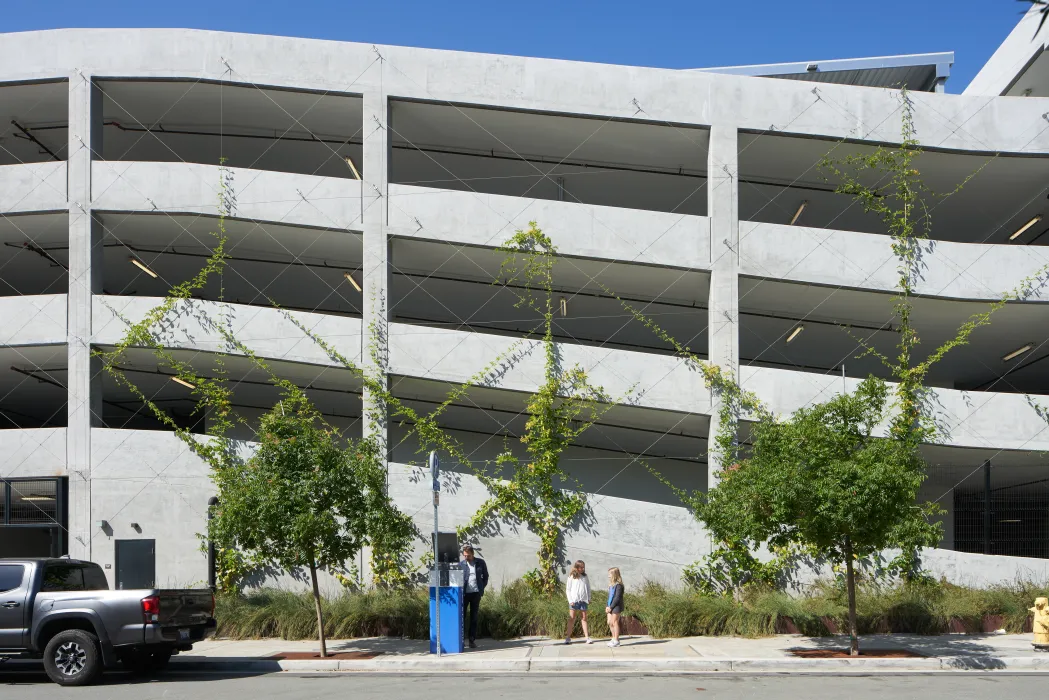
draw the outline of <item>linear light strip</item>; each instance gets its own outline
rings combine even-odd
[[[157,278],[158,274],[151,269],[141,261],[134,257],[130,257],[129,261],[134,265],[153,278]]]
[[[790,225],[794,225],[798,220],[807,206],[808,202],[806,199],[804,202],[803,200],[790,221]]]
[[[350,272],[345,272],[344,276],[350,283],[358,293],[362,293],[362,288],[358,282],[355,279]]]
[[[1008,240],[1012,241],[1016,239],[1031,227],[1043,219],[1041,215],[1036,215],[1010,236]]]

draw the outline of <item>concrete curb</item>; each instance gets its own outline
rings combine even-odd
[[[733,673],[888,672],[1049,671],[1049,657],[1016,657],[970,656],[900,659],[874,658],[842,659],[762,658],[673,658],[615,659],[557,658],[483,659],[457,656],[440,658],[427,657],[379,657],[368,660],[286,660],[191,657],[176,657],[169,668],[174,671],[245,673],[304,672],[407,673],[560,673]]]

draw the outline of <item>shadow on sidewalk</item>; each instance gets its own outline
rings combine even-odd
[[[671,640],[667,639],[660,639],[637,637],[633,638],[625,636],[620,636],[620,648],[640,646],[657,645],[668,644]],[[602,643],[607,640],[601,640]]]
[[[859,641],[861,653],[865,649],[904,649],[929,658],[948,657],[953,659],[952,666],[961,669],[1001,669],[1007,667],[1001,659],[1002,650],[980,641],[993,639],[996,635],[943,635],[931,636],[907,635],[861,635]],[[847,635],[836,635],[828,637],[807,638],[811,648],[822,649],[848,649],[849,639]]]
[[[333,642],[328,642],[327,649],[330,654],[356,652],[388,656],[429,655],[429,640],[376,637]],[[464,648],[464,653],[473,653],[527,648],[542,645],[551,641],[541,637],[519,638],[521,639],[499,640],[479,637],[476,649]],[[271,659],[273,655],[237,657],[260,660]],[[216,658],[223,655],[199,654],[205,658]],[[294,643],[289,643],[288,649],[280,649],[281,652],[291,651],[294,647]],[[274,642],[273,647],[280,647],[280,642]],[[184,657],[190,660],[198,655]]]

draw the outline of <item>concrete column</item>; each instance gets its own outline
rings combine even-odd
[[[389,279],[389,244],[386,227],[388,222],[388,166],[389,162],[388,97],[381,89],[363,94],[363,136],[362,209],[363,231],[363,334],[362,360],[366,374],[388,385],[387,371],[388,361],[388,301]],[[385,448],[388,434],[385,403],[366,388],[364,392],[364,434],[376,437]],[[376,69],[382,70],[381,62]]]
[[[733,126],[713,125],[710,131],[708,158],[708,212],[711,228],[711,258],[712,268],[709,301],[709,359],[735,380],[739,381],[739,283],[738,152],[737,129]],[[722,468],[718,458],[708,452],[708,489],[716,485],[715,473]],[[710,432],[711,438],[717,433],[720,423],[717,412],[721,402],[712,396],[714,409]]]
[[[69,211],[69,260],[67,312],[67,469],[69,481],[68,536],[69,553],[72,557],[90,559],[93,528],[91,506],[91,427],[101,423],[101,385],[100,362],[91,356],[92,295],[101,291],[101,227],[91,211],[91,174],[92,150],[101,150],[101,94],[83,74],[74,71],[69,78],[69,115],[67,181],[67,195]],[[97,255],[99,264],[92,265],[93,255]]]

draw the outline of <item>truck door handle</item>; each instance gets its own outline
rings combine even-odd
[[[20,603],[16,601],[9,601],[2,604],[2,607],[7,608],[15,608],[20,606]]]

